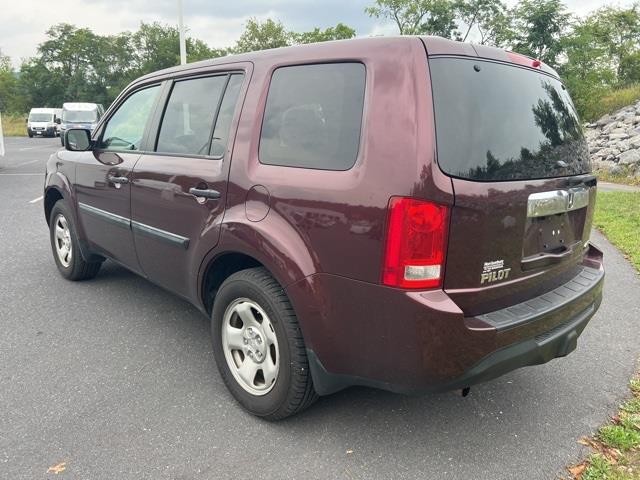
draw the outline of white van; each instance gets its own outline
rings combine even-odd
[[[104,113],[104,109],[101,104],[91,103],[70,103],[63,103],[62,116],[62,121],[60,131],[61,144],[64,145],[64,134],[67,129],[78,128],[94,131],[93,130]]]
[[[58,123],[56,119],[60,118],[55,111],[60,109],[48,108],[32,108],[30,111],[27,122],[27,133],[29,137],[38,136],[55,136],[59,134],[58,128],[57,127]]]

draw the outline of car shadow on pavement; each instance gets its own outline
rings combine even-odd
[[[109,347],[117,350],[113,357],[95,356],[93,362],[107,360],[134,374],[120,373],[110,379],[110,389],[120,392],[109,397],[113,418],[122,418],[124,422],[146,422],[159,437],[179,434],[191,441],[182,455],[207,454],[214,443],[230,458],[241,458],[247,448],[257,448],[263,461],[270,462],[283,451],[293,454],[286,463],[292,468],[298,461],[326,470],[326,478],[396,478],[390,472],[414,472],[407,477],[420,478],[422,473],[454,470],[460,475],[466,472],[470,478],[516,478],[503,471],[505,457],[510,459],[512,470],[537,465],[527,478],[551,478],[565,465],[577,461],[574,431],[589,431],[600,418],[589,398],[600,395],[614,402],[615,396],[601,391],[584,394],[592,388],[582,380],[585,364],[579,350],[568,358],[555,360],[546,365],[521,369],[489,382],[472,387],[469,396],[465,398],[449,393],[408,396],[356,386],[321,398],[305,412],[280,422],[268,422],[246,413],[229,394],[215,366],[207,318],[185,301],[112,262],[108,262],[93,281],[66,285],[79,300],[85,295],[107,314],[98,325],[118,344]],[[226,432],[231,432],[245,443],[237,445],[230,443]],[[474,476],[482,464],[486,475]],[[93,320],[89,320],[86,329],[96,328]]]
[[[352,387],[320,399],[307,411],[277,424],[283,428],[305,431],[314,423],[339,422],[340,428],[361,427],[364,421],[370,428],[377,424],[383,431],[391,420],[412,422],[419,419],[422,427],[435,427],[439,430],[445,428],[466,430],[477,421],[478,417],[507,415],[513,403],[503,400],[511,398],[516,390],[519,398],[533,398],[536,388],[535,381],[520,370],[493,381],[473,387],[469,396],[464,398],[453,392],[409,396],[363,387]],[[213,361],[208,319],[194,307],[179,297],[111,262],[106,262],[98,277],[92,282],[106,288],[121,290],[120,296],[132,295],[141,300],[136,304],[147,313],[145,322],[152,321],[153,325],[141,325],[140,328],[157,328],[161,326],[164,334],[186,340],[192,349],[202,350],[197,354],[210,357],[211,370],[196,372],[201,365],[194,366],[193,377],[194,389],[202,387],[196,382],[214,382],[217,396],[226,397],[231,407],[240,409],[226,390]],[[522,406],[518,406],[512,413],[518,414]]]

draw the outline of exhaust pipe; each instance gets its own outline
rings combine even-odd
[[[465,388],[454,390],[453,393],[458,396],[463,397],[467,397],[470,392],[470,387],[465,387]]]

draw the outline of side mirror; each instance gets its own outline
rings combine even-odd
[[[90,134],[89,130],[81,129],[70,129],[65,131],[64,143],[66,150],[73,151],[85,151],[90,150],[91,144]]]
[[[61,118],[57,117],[55,120],[55,123],[59,125],[60,123],[61,125]]]

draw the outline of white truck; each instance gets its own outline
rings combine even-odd
[[[57,109],[51,108],[32,108],[29,114],[27,122],[27,133],[29,137],[40,136],[49,136],[56,137],[59,133],[58,125],[60,121],[59,117],[56,113]]]
[[[91,103],[69,102],[63,104],[60,137],[61,143],[64,147],[64,134],[67,129],[76,128],[80,128],[92,131],[96,126],[99,120],[104,113],[104,109],[101,104]]]

